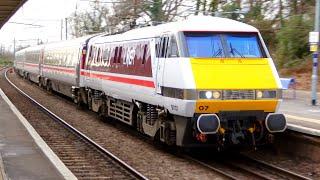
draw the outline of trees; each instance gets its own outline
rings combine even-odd
[[[225,17],[245,22],[254,26],[259,29],[272,55],[280,67],[291,65],[309,55],[308,46],[308,32],[312,30],[313,22],[315,0],[220,0],[118,0],[113,2],[112,6],[107,6],[96,0],[91,4],[92,10],[87,12],[76,12],[69,18],[70,20],[73,35],[77,37],[98,32],[104,32],[113,33],[119,31],[125,31],[134,28],[138,25],[143,25],[153,23],[169,22],[178,19],[181,14],[191,14],[198,15],[202,14]]]
[[[176,16],[177,16],[179,8],[183,5],[183,0],[118,0],[113,6],[114,13],[113,18],[119,20],[117,21],[127,27],[129,23],[130,28],[138,24],[146,24],[150,22],[156,23],[167,22],[173,21]]]
[[[313,0],[301,1],[293,0],[295,1],[288,1],[287,4],[282,4],[283,8],[287,9],[287,13],[280,21],[280,27],[277,31],[276,38],[277,41],[276,46],[275,58],[280,68],[287,67],[299,64],[307,59],[306,57],[310,54],[309,50],[308,39],[308,34],[313,28],[314,7],[315,3]]]
[[[105,4],[101,4],[98,0],[95,0],[91,5],[92,10],[84,12],[75,12],[68,18],[71,26],[73,36],[78,37],[85,35],[90,34],[101,32],[113,33],[119,31],[127,30],[131,29],[135,27],[139,24],[147,24],[151,22],[154,23],[169,22],[174,20],[178,13],[179,9],[183,4],[183,0],[119,0],[114,2],[111,7],[106,6]]]
[[[90,5],[92,9],[91,11],[82,12],[78,12],[76,11],[68,18],[71,29],[71,32],[72,36],[76,37],[80,37],[85,35],[103,32],[111,32],[112,30],[110,25],[109,27],[109,22],[108,18],[109,12],[108,8],[105,6],[100,4],[98,0],[96,0]]]
[[[276,58],[279,66],[284,67],[291,66],[298,63],[302,60],[309,54],[308,35],[310,31],[312,31],[313,26],[312,25],[312,21],[304,18],[303,15],[294,15],[289,18],[278,32],[276,36],[277,41],[277,45]]]

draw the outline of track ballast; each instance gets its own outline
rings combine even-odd
[[[14,87],[20,94],[22,98],[26,98],[30,101],[24,104],[29,105],[36,106],[41,117],[29,120],[32,125],[46,142],[54,151],[66,165],[75,175],[78,179],[148,179],[147,178],[130,166],[113,154],[73,127],[61,118],[43,106],[20,89],[8,79],[6,69],[5,77],[8,83]],[[35,119],[41,119],[41,121],[37,120]]]

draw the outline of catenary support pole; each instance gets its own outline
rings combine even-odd
[[[13,55],[15,58],[16,48],[16,39],[14,37],[13,44]]]
[[[311,103],[314,107],[317,103],[317,90],[318,72],[318,46],[317,49],[313,54],[313,62],[312,75],[311,80],[312,78],[312,84],[311,91],[312,89],[311,99],[312,97]],[[320,0],[316,0],[315,19],[315,32],[319,32],[319,24],[320,16],[319,18],[320,12]],[[319,43],[316,45],[319,46]]]
[[[61,19],[61,22],[60,29],[61,27],[60,32],[61,39],[60,37],[61,42],[63,39],[63,19]]]
[[[68,38],[68,27],[67,29],[68,18],[65,18],[65,31],[66,35],[65,33],[66,41]]]

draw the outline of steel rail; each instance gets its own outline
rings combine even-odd
[[[1,71],[9,67],[7,66],[3,66],[5,67],[1,67],[0,70]]]
[[[268,168],[276,172],[278,172],[289,177],[292,177],[298,179],[308,180],[312,180],[311,178],[304,176],[300,174],[298,174],[289,170],[282,168],[266,162],[246,155],[245,154],[241,154],[239,155],[243,157],[241,158],[244,158],[255,163],[259,164]]]
[[[271,171],[273,176],[274,175],[282,177],[280,176],[284,174],[286,178],[291,179],[293,179],[312,180],[312,179],[296,173],[276,166],[263,161],[252,158],[242,154],[240,154],[240,158],[259,164],[265,167],[262,169],[266,169],[270,170],[265,172],[267,172]],[[230,169],[237,169],[245,172],[262,179],[270,180],[274,180],[274,178],[265,174],[262,174],[257,171],[251,169],[238,163],[233,163],[232,160],[231,161],[223,162],[222,163],[230,167],[233,167]],[[189,155],[185,155],[184,158],[191,160],[204,166],[228,178],[233,179],[240,179],[231,174],[221,170],[206,162],[201,161],[196,158],[194,158]]]
[[[70,131],[74,133],[87,142],[93,146],[99,151],[113,160],[130,173],[130,174],[139,179],[147,180],[148,178],[143,175],[132,167],[116,156],[109,151],[104,148],[87,136],[75,128],[73,127],[61,118],[42,105],[19,88],[12,82],[9,79],[7,75],[9,69],[5,71],[5,77],[9,84],[11,85],[18,91],[27,98],[33,103],[50,116],[50,117],[59,122],[63,125]]]
[[[220,175],[225,176],[225,177],[230,179],[235,180],[240,179],[230,174],[219,169],[215,167],[213,167],[213,166],[201,161],[202,160],[199,160],[188,155],[183,155],[184,158],[195,162],[203,166],[220,174]]]
[[[222,175],[226,177],[234,180],[238,180],[239,178],[231,174],[219,169],[208,163],[197,159],[190,156],[191,155],[186,155],[185,158],[193,161],[214,171],[217,172]],[[226,162],[220,162],[224,165],[222,166],[227,166],[228,168],[235,169],[238,171],[240,171],[238,170],[244,171],[249,174],[257,178],[259,178],[269,180],[274,180],[264,175],[260,174],[259,173],[249,169],[246,169],[240,166],[236,165],[232,163]]]

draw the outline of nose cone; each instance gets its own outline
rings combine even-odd
[[[265,58],[236,59],[232,58],[196,58],[191,60],[191,64],[197,90],[198,89],[278,89],[278,86],[276,82],[278,75],[273,73],[270,62]]]

